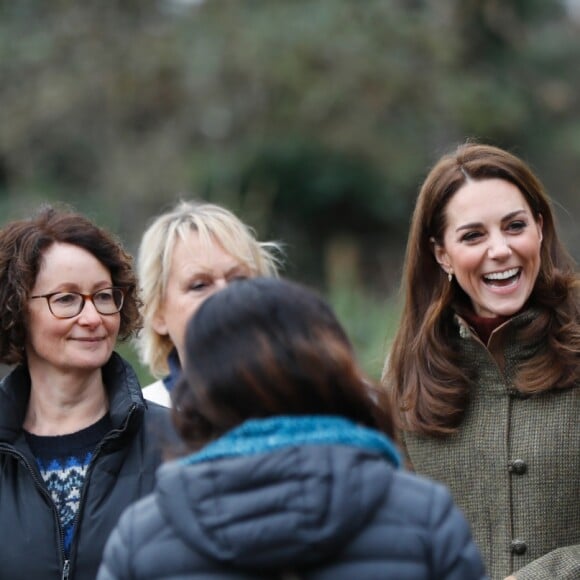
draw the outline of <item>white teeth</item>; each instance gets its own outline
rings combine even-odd
[[[496,272],[484,275],[484,278],[490,280],[505,280],[514,276],[519,272],[519,268],[514,268],[501,272]]]

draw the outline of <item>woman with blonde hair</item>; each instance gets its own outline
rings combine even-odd
[[[492,578],[525,580],[580,579],[580,308],[578,276],[572,259],[559,240],[550,200],[539,180],[522,160],[504,150],[492,146],[469,143],[442,157],[429,172],[418,195],[409,235],[403,281],[405,301],[401,320],[385,369],[384,382],[392,396],[408,460],[416,472],[446,483],[470,522]]]
[[[276,276],[279,264],[280,246],[272,242],[261,242],[256,239],[253,230],[227,209],[216,204],[181,201],[171,209],[155,218],[143,235],[138,254],[138,272],[143,303],[143,326],[136,343],[142,362],[148,366],[152,375],[159,380],[144,388],[145,398],[167,406],[171,405],[170,392],[179,375],[183,360],[183,345],[186,322],[208,296],[237,279],[259,276]]]

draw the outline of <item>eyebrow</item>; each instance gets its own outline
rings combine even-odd
[[[456,233],[463,230],[476,228],[483,226],[482,222],[469,222],[471,223],[464,224],[456,228]],[[511,219],[523,213],[523,215],[527,213],[525,209],[519,209],[509,213],[501,219],[502,223]]]
[[[188,277],[203,276],[213,275],[214,273],[213,267],[196,266],[194,270],[187,272]],[[224,276],[229,276],[238,272],[242,272],[251,271],[251,269],[247,267],[243,264],[237,264],[227,269],[224,273]]]
[[[50,293],[65,293],[72,292],[83,293],[83,285],[75,282],[64,282],[57,285],[55,290]],[[98,292],[104,289],[113,287],[116,285],[111,281],[102,280],[90,286],[91,292]]]
[[[227,276],[238,273],[250,273],[252,269],[244,264],[236,264],[236,265],[226,271],[225,275]]]

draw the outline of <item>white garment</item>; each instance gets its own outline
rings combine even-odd
[[[143,388],[142,392],[145,399],[167,407],[171,407],[171,400],[169,392],[165,386],[162,380],[159,380]]]

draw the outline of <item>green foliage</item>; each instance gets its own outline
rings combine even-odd
[[[381,375],[389,345],[394,335],[399,316],[399,308],[396,298],[381,299],[364,289],[342,284],[331,288],[328,294],[328,298],[351,340],[362,368],[372,379],[379,380]]]
[[[147,219],[181,192],[194,192],[260,214],[267,231],[273,231],[289,204],[301,219],[334,206],[345,215],[335,226],[342,231],[352,210],[380,224],[405,224],[420,179],[435,156],[467,137],[478,137],[514,148],[542,166],[565,205],[575,196],[572,184],[561,184],[553,167],[576,163],[573,153],[558,146],[559,128],[579,125],[578,76],[569,74],[579,57],[578,24],[568,16],[561,2],[430,1],[268,0],[186,2],[53,2],[49,8],[39,0],[0,3],[0,191],[11,197],[54,192],[60,198],[82,204],[93,196],[110,209],[106,217],[134,243]],[[247,188],[264,188],[264,180],[276,184],[268,214],[247,206],[246,198],[262,203],[265,194]],[[316,238],[320,223],[310,223]]]
[[[0,0],[0,213],[4,221],[26,213],[43,201],[67,200],[119,234],[133,252],[149,219],[180,197],[197,196],[227,205],[256,228],[259,235],[287,242],[289,275],[325,288],[333,286],[336,267],[329,258],[343,237],[350,240],[346,251],[357,256],[344,284],[365,295],[389,296],[396,286],[410,212],[417,189],[433,160],[468,137],[488,141],[510,149],[530,162],[554,195],[566,242],[579,257],[580,171],[580,76],[575,73],[580,56],[580,22],[563,0],[412,0],[265,0],[185,2],[174,0],[106,2],[62,0]],[[378,318],[370,299],[361,299],[372,310],[362,311],[354,298],[348,309],[371,327]],[[352,329],[357,341],[376,332]]]

